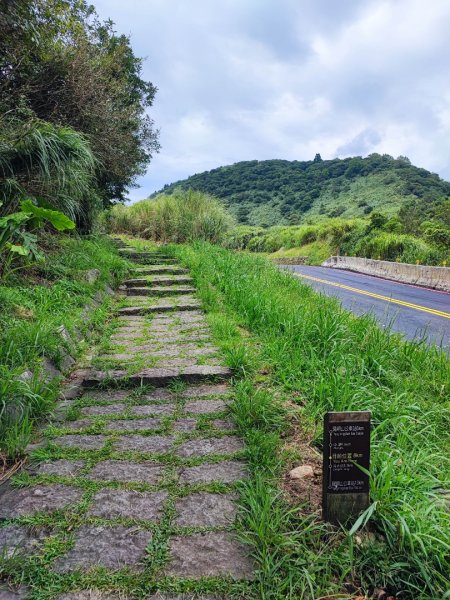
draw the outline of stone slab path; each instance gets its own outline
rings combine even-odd
[[[43,433],[40,442],[32,446],[28,470],[0,492],[0,554],[11,560],[19,558],[22,569],[41,574],[16,587],[0,587],[0,599],[27,598],[87,599],[220,600],[242,596],[242,583],[253,578],[254,568],[248,549],[235,535],[239,482],[247,477],[244,447],[228,411],[233,391],[226,382],[230,375],[210,337],[210,331],[189,276],[168,256],[162,264],[157,253],[122,250],[137,266],[119,295],[115,330],[84,373],[84,391],[81,396],[63,404],[56,419]],[[189,295],[181,294],[177,286],[189,284]],[[143,296],[141,289],[152,290]]]

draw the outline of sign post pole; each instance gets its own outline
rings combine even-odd
[[[369,506],[369,478],[368,474],[370,467],[370,423],[371,413],[367,411],[353,412],[328,412],[324,416],[323,470],[323,519],[334,524],[344,524],[351,519],[355,518]]]

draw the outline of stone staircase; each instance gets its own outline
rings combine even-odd
[[[244,444],[237,434],[229,409],[234,395],[227,381],[232,375],[211,339],[208,323],[196,295],[192,278],[171,258],[125,248],[121,250],[136,267],[118,293],[117,325],[108,342],[92,359],[93,366],[83,371],[83,392],[81,397],[66,401],[40,443],[34,445],[30,459],[29,478],[23,487],[3,490],[0,504],[0,554],[21,556],[15,579],[24,583],[0,590],[0,599],[43,597],[61,600],[226,600],[242,596],[246,583],[254,577],[254,566],[247,547],[234,536],[239,482],[247,477]],[[28,560],[43,567],[28,568]]]

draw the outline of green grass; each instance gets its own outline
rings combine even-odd
[[[155,570],[164,563],[170,530],[171,506],[160,525],[152,526],[154,536],[145,573],[133,576],[126,569],[111,574],[103,569],[61,576],[51,571],[52,560],[68,548],[84,511],[98,484],[79,478],[59,481],[83,487],[84,497],[75,511],[18,519],[37,527],[56,525],[55,535],[47,541],[42,552],[20,564],[2,563],[5,575],[18,582],[22,574],[43,598],[80,587],[131,591],[141,599],[156,587],[170,592],[225,592],[230,599],[307,600],[349,598],[344,584],[353,583],[356,595],[372,596],[375,588],[384,588],[400,600],[435,600],[444,596],[448,588],[449,558],[448,532],[450,518],[439,490],[450,488],[448,448],[449,436],[448,360],[444,353],[381,331],[372,318],[357,318],[341,309],[336,301],[320,296],[261,257],[235,253],[205,243],[168,249],[190,267],[216,343],[234,372],[232,409],[239,433],[245,440],[251,479],[235,487],[197,487],[220,492],[235,488],[240,494],[239,536],[249,544],[257,565],[255,582],[234,584],[224,578],[207,578],[197,581],[162,578]],[[291,502],[281,486],[282,475],[302,457],[288,445],[298,426],[309,432],[310,442],[320,449],[322,416],[326,410],[363,410],[373,411],[371,515],[367,526],[351,533],[324,524],[306,503]],[[115,455],[110,444],[95,452],[52,446],[34,453],[37,460],[61,457],[88,458],[94,462]],[[173,470],[180,460],[168,455],[152,455],[165,463],[165,482],[174,498],[188,492],[175,482]],[[86,399],[76,401],[69,417],[77,419],[80,408],[90,402]],[[202,431],[179,438],[184,439],[207,433],[212,415],[204,419]],[[96,433],[108,422],[120,416],[94,419]],[[64,430],[52,425],[44,435],[51,438]],[[20,486],[30,482],[22,474],[14,482]],[[162,419],[163,432],[175,415]],[[173,392],[181,392],[185,386],[174,383]],[[182,463],[195,464],[207,459],[190,459]],[[118,433],[108,432],[108,440],[114,440]],[[132,457],[144,459],[150,456],[141,453]],[[134,389],[133,402],[140,400]]]
[[[337,254],[408,263],[416,263],[434,265],[448,264],[449,258],[449,248],[445,244],[437,245],[418,236],[404,233],[400,221],[396,218],[389,219],[374,212],[371,219],[353,218],[349,219],[337,218],[317,220],[312,224],[306,224],[295,226],[277,226],[266,228],[242,226],[235,227],[227,234],[224,244],[227,248],[257,252],[272,253],[273,257],[308,256],[308,264],[320,264],[329,257]]]
[[[440,598],[448,590],[450,569],[448,535],[450,516],[439,490],[450,488],[449,447],[449,363],[445,354],[434,348],[429,349],[422,343],[405,342],[400,337],[381,330],[371,317],[357,318],[341,309],[336,301],[318,295],[295,279],[273,267],[265,259],[234,253],[204,243],[190,247],[174,247],[172,251],[192,270],[200,296],[211,316],[213,331],[235,369],[239,365],[244,379],[236,403],[236,417],[249,449],[253,477],[244,494],[243,536],[252,543],[261,569],[257,584],[260,598],[296,598],[313,599],[326,594],[343,592],[343,582],[352,581],[365,593],[372,593],[375,587],[384,588],[403,600]],[[288,432],[289,426],[279,406],[263,396],[267,393],[298,404],[301,423],[313,433],[312,442],[321,447],[321,420],[327,410],[371,410],[372,417],[371,515],[365,530],[351,533],[336,531],[320,522],[314,515],[301,516],[298,506],[287,507],[277,485],[279,474],[292,463],[280,454],[282,436]]]
[[[103,238],[52,237],[43,242],[46,252],[46,259],[44,263],[19,272],[0,286],[0,411],[0,453],[12,458],[21,454],[29,438],[30,429],[34,421],[48,414],[58,393],[58,386],[56,382],[49,384],[43,383],[42,361],[47,358],[60,368],[67,353],[79,357],[86,345],[84,341],[92,332],[103,327],[109,303],[108,299],[102,301],[95,310],[85,314],[85,308],[106,284],[113,285],[124,276],[127,266],[126,262],[119,258],[111,242]],[[97,281],[91,285],[85,280],[85,271],[97,268],[100,273]],[[71,340],[64,340],[58,330],[62,325],[69,334]],[[28,371],[32,376],[21,381],[20,375]]]
[[[220,241],[225,233],[233,223],[233,219],[217,199],[201,192],[180,190],[171,195],[160,194],[154,199],[143,200],[128,207],[117,205],[103,216],[104,222],[110,233],[130,233],[158,242],[185,242],[200,239],[216,242]],[[137,239],[134,243],[137,248],[143,243]]]

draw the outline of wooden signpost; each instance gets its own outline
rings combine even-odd
[[[369,506],[369,475],[358,467],[362,467],[368,473],[370,466],[370,423],[371,413],[366,411],[359,412],[330,412],[325,414],[324,421],[323,468],[323,519],[335,524],[344,524],[351,519],[355,519],[359,514]]]

